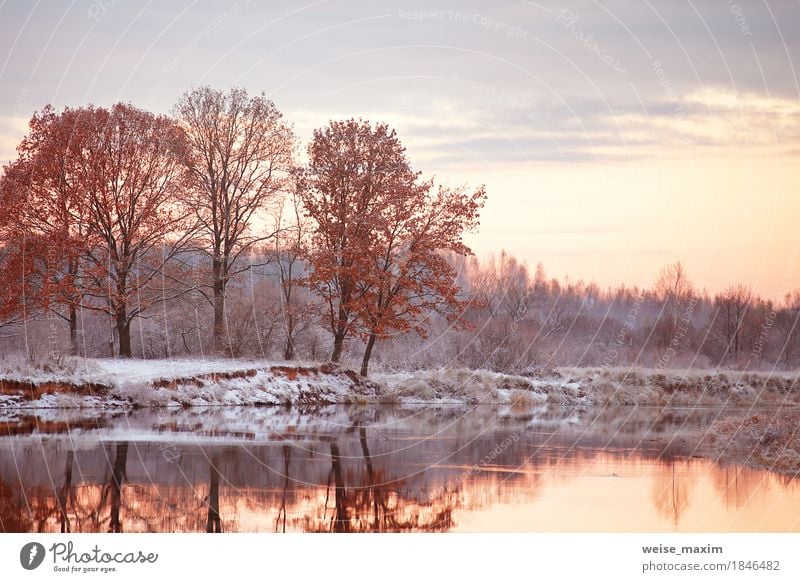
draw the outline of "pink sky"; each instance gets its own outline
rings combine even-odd
[[[294,124],[301,143],[330,118],[359,116],[396,126],[415,167],[448,183],[486,184],[489,197],[480,232],[469,240],[480,257],[507,250],[534,265],[541,260],[549,275],[596,281],[599,285],[651,285],[661,265],[681,259],[696,286],[714,292],[733,282],[743,282],[773,299],[800,286],[800,86],[795,68],[800,46],[800,3],[781,2],[739,6],[739,16],[725,3],[530,2],[460,3],[319,1],[303,5],[281,0],[267,4],[244,2],[224,7],[206,0],[145,4],[98,2],[55,6],[11,0],[0,5],[0,161],[11,159],[31,114],[49,102],[57,106],[125,102],[166,113],[182,92],[195,85],[244,86],[252,93],[265,91]]]

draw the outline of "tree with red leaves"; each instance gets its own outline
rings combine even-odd
[[[411,169],[396,133],[383,123],[373,129],[369,122],[351,120],[331,122],[327,127],[316,130],[308,149],[309,163],[300,180],[299,190],[306,211],[316,224],[310,247],[310,262],[313,268],[307,281],[311,289],[324,299],[326,308],[325,319],[334,339],[332,361],[339,362],[347,337],[353,335],[358,323],[358,315],[364,311],[368,292],[375,276],[372,244],[377,233],[385,227],[381,210],[390,198],[407,196],[416,186],[417,175]]]
[[[457,311],[459,304],[455,274],[442,253],[470,254],[461,237],[464,232],[474,228],[485,197],[483,187],[470,194],[463,189],[439,188],[433,195],[431,182],[419,183],[419,174],[413,171],[395,131],[382,123],[373,128],[368,121],[349,119],[330,123],[327,127],[316,130],[309,148],[309,164],[302,176],[300,190],[305,209],[317,224],[311,243],[309,261],[313,268],[307,279],[308,285],[325,300],[327,322],[334,339],[332,361],[339,362],[346,338],[358,333],[367,343],[361,370],[365,376],[375,342],[396,332],[414,331],[424,333],[422,318],[432,309],[449,316]]]
[[[396,333],[414,332],[425,337],[425,321],[431,312],[436,312],[450,320],[453,325],[458,325],[457,317],[470,301],[459,296],[459,287],[456,283],[456,272],[444,254],[464,256],[472,254],[462,240],[463,234],[477,228],[479,212],[485,202],[485,190],[482,186],[471,193],[465,189],[440,187],[433,192],[432,184],[428,182],[410,191],[410,195],[388,201],[382,210],[381,228],[374,237],[371,268],[374,274],[358,315],[363,324],[366,345],[360,373],[365,377],[376,340],[390,337]]]
[[[59,115],[49,106],[34,115],[29,124],[29,132],[17,148],[19,158],[4,168],[0,193],[6,219],[1,238],[6,242],[6,264],[3,270],[3,286],[8,296],[4,302],[7,308],[17,302],[29,310],[44,309],[64,319],[69,325],[70,351],[77,354],[77,308],[82,298],[79,283],[79,264],[87,236],[87,207],[82,197],[83,187],[79,180],[80,169],[77,163],[85,136],[79,110],[66,110]]]
[[[183,162],[188,146],[184,134],[173,120],[124,104],[117,104],[110,109],[88,108],[82,110],[86,132],[80,177],[88,214],[87,267],[83,275],[86,295],[97,299],[101,303],[88,305],[111,316],[114,321],[120,356],[131,357],[131,322],[153,305],[169,299],[183,290],[165,292],[163,286],[154,289],[152,284],[164,277],[168,266],[186,248],[196,230],[191,211],[183,196],[186,185]]]
[[[18,279],[13,292],[26,302],[33,298],[39,306],[67,305],[71,339],[74,351],[76,326],[75,309],[78,305],[108,314],[113,319],[121,357],[131,357],[130,323],[152,305],[167,298],[162,289],[150,290],[151,282],[165,273],[166,264],[182,251],[193,231],[189,211],[182,198],[185,177],[182,161],[187,146],[182,132],[172,120],[121,103],[109,109],[89,107],[54,112],[50,106],[32,117],[31,130],[19,147],[19,159],[5,169],[2,188],[4,207],[11,208],[12,222],[6,226],[5,241],[11,240],[12,276]]]

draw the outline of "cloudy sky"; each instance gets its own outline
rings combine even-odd
[[[397,1],[235,2],[106,0],[61,2],[0,0],[0,161],[10,160],[32,113],[49,102],[58,107],[126,101],[157,112],[168,112],[181,93],[195,85],[242,86],[253,92],[265,91],[294,125],[302,142],[329,119],[353,116],[388,122],[398,130],[415,168],[451,184],[486,184],[489,197],[480,232],[469,239],[480,257],[506,249],[533,264],[542,260],[549,275],[593,280],[602,285],[650,284],[663,263],[680,259],[697,285],[713,292],[737,280],[775,298],[800,285],[800,71],[800,1],[745,2],[741,0],[559,2],[515,0],[479,2]]]

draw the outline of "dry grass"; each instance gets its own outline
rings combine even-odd
[[[800,412],[792,410],[777,412],[760,412],[740,418],[727,418],[715,422],[702,442],[700,448],[706,456],[713,456],[723,461],[743,463],[789,474],[800,474]]]

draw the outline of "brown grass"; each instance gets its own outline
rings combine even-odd
[[[784,473],[797,474],[800,470],[800,412],[793,410],[777,412],[760,412],[740,418],[727,418],[715,422],[702,442],[700,448],[706,456],[715,456],[721,461],[743,463]]]

